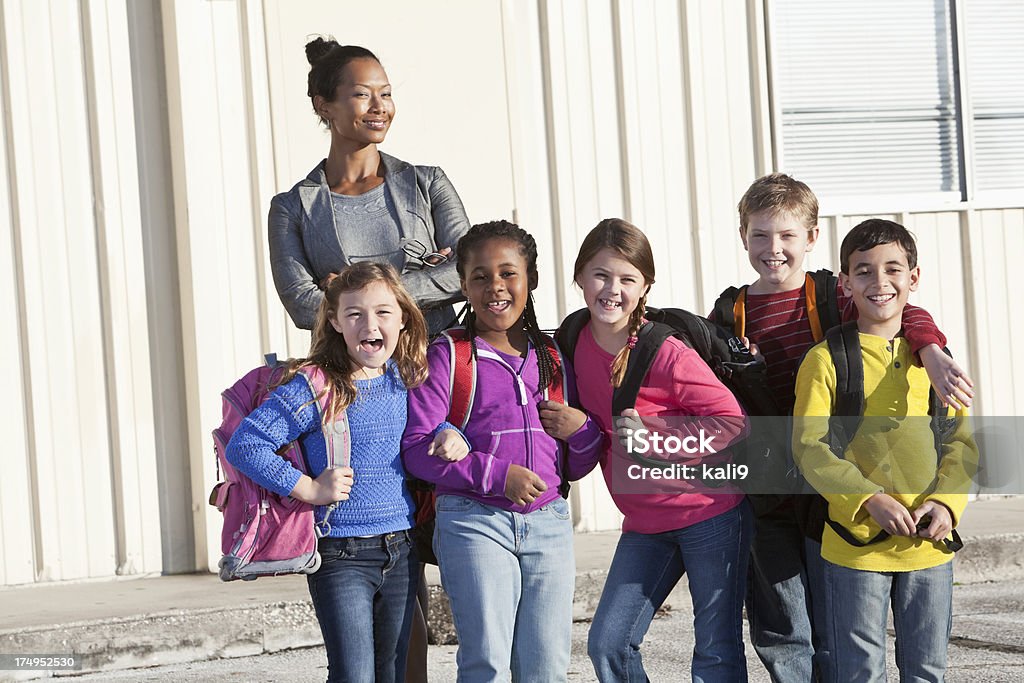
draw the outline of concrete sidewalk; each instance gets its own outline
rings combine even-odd
[[[0,590],[0,653],[24,655],[76,655],[82,663],[82,671],[99,671],[257,654],[320,644],[321,636],[309,602],[305,578],[290,576],[224,584],[213,574],[194,574],[29,586]],[[977,501],[970,504],[959,529],[967,545],[957,556],[956,577],[958,583],[1024,578],[1024,498]],[[618,537],[618,531],[576,534],[577,583],[574,612],[577,619],[589,617],[596,606]],[[50,675],[46,671],[22,672],[0,671],[0,680],[23,680]],[[436,568],[429,568],[428,583],[437,584]]]

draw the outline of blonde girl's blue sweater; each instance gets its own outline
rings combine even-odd
[[[413,522],[414,505],[405,486],[405,475],[400,456],[400,445],[407,414],[407,391],[394,365],[390,363],[381,377],[356,381],[357,398],[347,409],[351,438],[351,466],[354,471],[354,483],[349,499],[338,504],[327,519],[332,537],[347,537],[383,534],[410,528]],[[228,443],[226,455],[229,462],[259,485],[282,496],[288,496],[302,474],[274,452],[283,445],[298,438],[308,464],[311,477],[316,478],[327,467],[327,445],[321,429],[320,416],[308,383],[302,376],[298,376],[274,390],[271,396],[243,421]],[[323,521],[326,508],[319,505],[316,510],[317,522]]]

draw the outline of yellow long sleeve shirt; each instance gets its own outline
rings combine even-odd
[[[890,342],[882,337],[860,333],[864,371],[865,419],[840,458],[827,445],[828,419],[834,408],[836,393],[836,372],[826,343],[821,343],[809,350],[797,374],[794,414],[794,456],[806,480],[828,500],[830,518],[847,528],[856,538],[868,541],[881,530],[863,506],[874,493],[885,492],[912,511],[929,499],[941,503],[951,511],[955,528],[967,503],[972,468],[977,462],[977,448],[969,431],[965,413],[956,413],[959,422],[953,435],[943,444],[941,461],[937,458],[933,434],[927,414],[930,382],[924,369],[916,365],[908,343],[901,337]],[[822,539],[822,557],[837,565],[867,571],[911,571],[937,566],[951,560],[954,554],[942,544],[918,537],[891,536],[880,542],[859,548],[846,542],[827,524]]]

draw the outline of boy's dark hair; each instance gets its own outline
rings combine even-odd
[[[538,285],[537,246],[534,237],[514,223],[504,220],[499,220],[474,225],[459,240],[456,250],[456,267],[460,278],[464,283],[466,276],[466,267],[470,253],[489,240],[502,239],[515,243],[526,262],[529,293],[522,318],[527,335],[534,347],[539,367],[539,384],[542,389],[550,386],[555,370],[550,354],[545,351],[547,342],[536,318],[532,292]],[[472,344],[474,358],[476,355],[475,332],[475,314],[467,301],[468,309],[464,323]]]
[[[847,234],[842,243],[840,251],[841,271],[849,276],[850,258],[855,251],[867,251],[877,246],[894,243],[898,244],[906,253],[909,268],[914,269],[917,265],[917,252],[916,245],[913,235],[902,225],[890,220],[873,218],[863,221],[856,226]]]
[[[765,210],[773,215],[784,212],[789,213],[801,221],[804,227],[809,231],[817,227],[819,206],[816,197],[808,185],[783,173],[773,173],[761,177],[754,181],[745,192],[738,205],[741,229],[746,233],[751,215]]]
[[[320,36],[304,45],[307,60],[311,66],[308,76],[307,94],[312,101],[318,95],[328,102],[334,102],[337,89],[342,80],[344,67],[350,62],[356,59],[373,59],[379,63],[379,59],[369,50],[360,46],[350,45],[341,45],[332,37],[324,37]],[[314,103],[314,110],[320,118],[321,122],[327,126],[327,122],[317,110]]]

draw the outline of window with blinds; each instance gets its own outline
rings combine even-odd
[[[966,93],[972,115],[974,187],[976,191],[1024,189],[1024,0],[970,0],[964,3],[964,51],[967,64]]]
[[[807,182],[820,196],[845,197],[908,195],[957,200],[967,195],[968,175],[974,190],[1024,188],[1024,0],[944,0],[769,0],[772,81],[778,167]],[[958,36],[954,6],[965,12]],[[958,61],[964,53],[970,55],[966,67]]]

